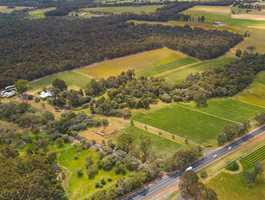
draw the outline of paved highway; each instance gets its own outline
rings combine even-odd
[[[227,155],[236,149],[240,147],[243,143],[248,141],[253,138],[264,133],[265,133],[265,125],[263,126],[258,128],[250,132],[230,143],[212,152],[200,159],[195,162],[191,165],[193,171],[198,171],[204,167],[224,156]],[[166,176],[161,179],[155,181],[147,187],[139,192],[137,192],[124,199],[125,200],[141,200],[152,199],[152,196],[158,194],[165,188],[176,185],[179,181],[180,173],[177,173],[173,176]]]

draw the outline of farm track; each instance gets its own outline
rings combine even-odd
[[[179,144],[186,145],[187,145],[186,138],[180,136],[176,134],[174,134],[164,130],[151,126],[137,121],[134,121],[134,126],[138,128],[146,131],[152,134],[154,134],[165,139],[172,141]],[[188,144],[197,145],[199,145],[198,144],[190,140],[188,140]]]
[[[184,65],[175,69],[165,71],[165,72],[160,73],[156,75],[154,75],[154,77],[158,77],[165,76],[167,75],[175,72],[178,71],[191,67],[195,65],[200,64],[203,62],[201,61],[193,63],[185,65]]]

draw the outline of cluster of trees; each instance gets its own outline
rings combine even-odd
[[[189,75],[184,82],[180,84],[176,90],[176,92],[180,94],[180,98],[183,100],[195,100],[199,104],[205,104],[208,98],[215,97],[233,96],[247,87],[254,79],[257,73],[265,70],[265,55],[261,55],[255,54],[244,53],[241,58],[229,64],[224,67],[206,71],[201,73],[193,74]]]
[[[218,199],[217,195],[214,190],[205,186],[202,182],[199,181],[199,178],[195,172],[191,171],[188,171],[184,173],[184,174],[181,178],[179,186],[182,198],[184,199],[197,200],[216,200]]]
[[[243,135],[248,132],[249,126],[249,122],[244,122],[246,123],[238,124],[233,124],[225,126],[223,131],[222,133],[218,135],[217,139],[218,145],[222,145],[233,140],[238,137],[242,136]]]
[[[159,25],[135,25],[127,22],[130,16],[109,16],[90,19],[79,19],[77,18],[70,20],[63,18],[47,18],[43,20],[30,20],[19,17],[15,17],[11,19],[0,20],[0,54],[1,58],[0,65],[1,70],[0,81],[0,88],[13,83],[18,79],[23,79],[30,80],[57,72],[71,69],[107,59],[118,57],[142,51],[158,48],[165,46],[177,50],[181,51],[197,58],[206,59],[216,57],[224,53],[230,48],[242,40],[242,37],[236,34],[224,31],[193,29],[189,27],[171,27]]]
[[[171,88],[165,81],[158,78],[150,78],[144,77],[136,78],[134,72],[130,70],[122,73],[116,77],[111,77],[107,79],[103,79],[98,81],[91,81],[91,83],[86,90],[87,95],[101,95],[105,93],[107,94],[92,101],[91,100],[90,106],[91,112],[94,113],[101,114],[109,116],[122,116],[127,118],[130,117],[130,113],[124,109],[126,108],[133,109],[143,108],[148,109],[151,103],[156,103],[158,99],[167,102],[171,102],[170,97],[168,99],[168,93]]]
[[[23,103],[0,103],[0,120],[11,122],[16,124],[20,127],[30,129],[32,132],[37,133],[40,131],[48,132],[51,139],[55,140],[59,138],[67,139],[63,136],[77,136],[78,131],[85,130],[90,127],[108,126],[108,121],[105,119],[97,119],[92,116],[82,113],[77,114],[73,112],[69,112],[62,114],[59,119],[55,119],[53,114],[47,111],[43,112],[38,111],[32,108],[29,104]]]
[[[264,171],[261,164],[259,163],[257,163],[253,166],[255,167],[252,167],[244,171],[244,173],[243,173],[245,181],[247,185],[252,186],[257,183],[257,179],[260,177],[262,177]]]
[[[0,120],[9,121],[7,122],[12,122],[23,128],[29,128],[33,130],[38,130],[43,126],[50,122],[50,121],[54,120],[54,117],[52,113],[48,112],[39,112],[32,108],[29,104],[23,103],[18,103],[20,104],[9,102],[11,103],[0,103]]]
[[[172,158],[167,159],[166,164],[166,170],[169,172],[173,171],[177,171],[182,172],[199,158],[202,156],[202,152],[200,147],[194,147],[194,148],[186,150],[181,150],[175,153]]]
[[[51,122],[45,127],[46,131],[55,137],[57,137],[61,135],[65,135],[76,136],[79,131],[85,130],[90,127],[108,126],[108,121],[105,119],[97,119],[92,116],[87,115],[83,113],[79,113],[77,114],[73,112],[68,112],[61,115],[60,119]]]
[[[69,90],[67,90],[67,86],[65,82],[64,81],[59,79],[55,79],[52,83],[52,87],[47,89],[48,91],[52,93],[53,96],[48,99],[48,102],[52,105],[60,108],[64,108],[67,109],[72,108],[79,107],[90,102],[91,98],[89,96],[85,96],[83,90],[79,90],[79,91],[71,89]]]
[[[59,180],[58,181],[57,177],[60,171],[55,161],[54,156],[53,158],[46,155],[37,155],[29,156],[28,154],[21,156],[19,154],[15,149],[7,145],[0,145],[0,172],[1,176],[0,181],[1,186],[0,189],[0,193],[1,199],[27,199],[31,200],[38,199],[43,200],[47,199],[54,200],[66,200],[67,198]]]

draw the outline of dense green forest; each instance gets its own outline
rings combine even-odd
[[[121,16],[114,16],[110,17],[103,17],[84,20],[76,19],[69,20],[64,18],[49,18],[41,20],[32,20],[13,18],[8,18],[0,20],[0,55],[1,59],[0,64],[1,73],[0,80],[0,86],[8,85],[18,79],[26,79],[30,80],[44,76],[55,72],[67,70],[104,60],[131,54],[142,51],[158,48],[165,46],[173,49],[178,50],[195,57],[202,59],[214,58],[223,54],[229,49],[242,40],[241,36],[225,31],[222,32],[213,30],[193,29],[189,27],[170,27],[158,25],[154,26],[148,25],[133,25],[126,22],[128,18]]]

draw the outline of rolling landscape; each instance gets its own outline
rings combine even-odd
[[[264,1],[251,1],[215,0],[193,1],[73,0],[0,0],[0,200],[246,200],[265,199],[265,5]]]

